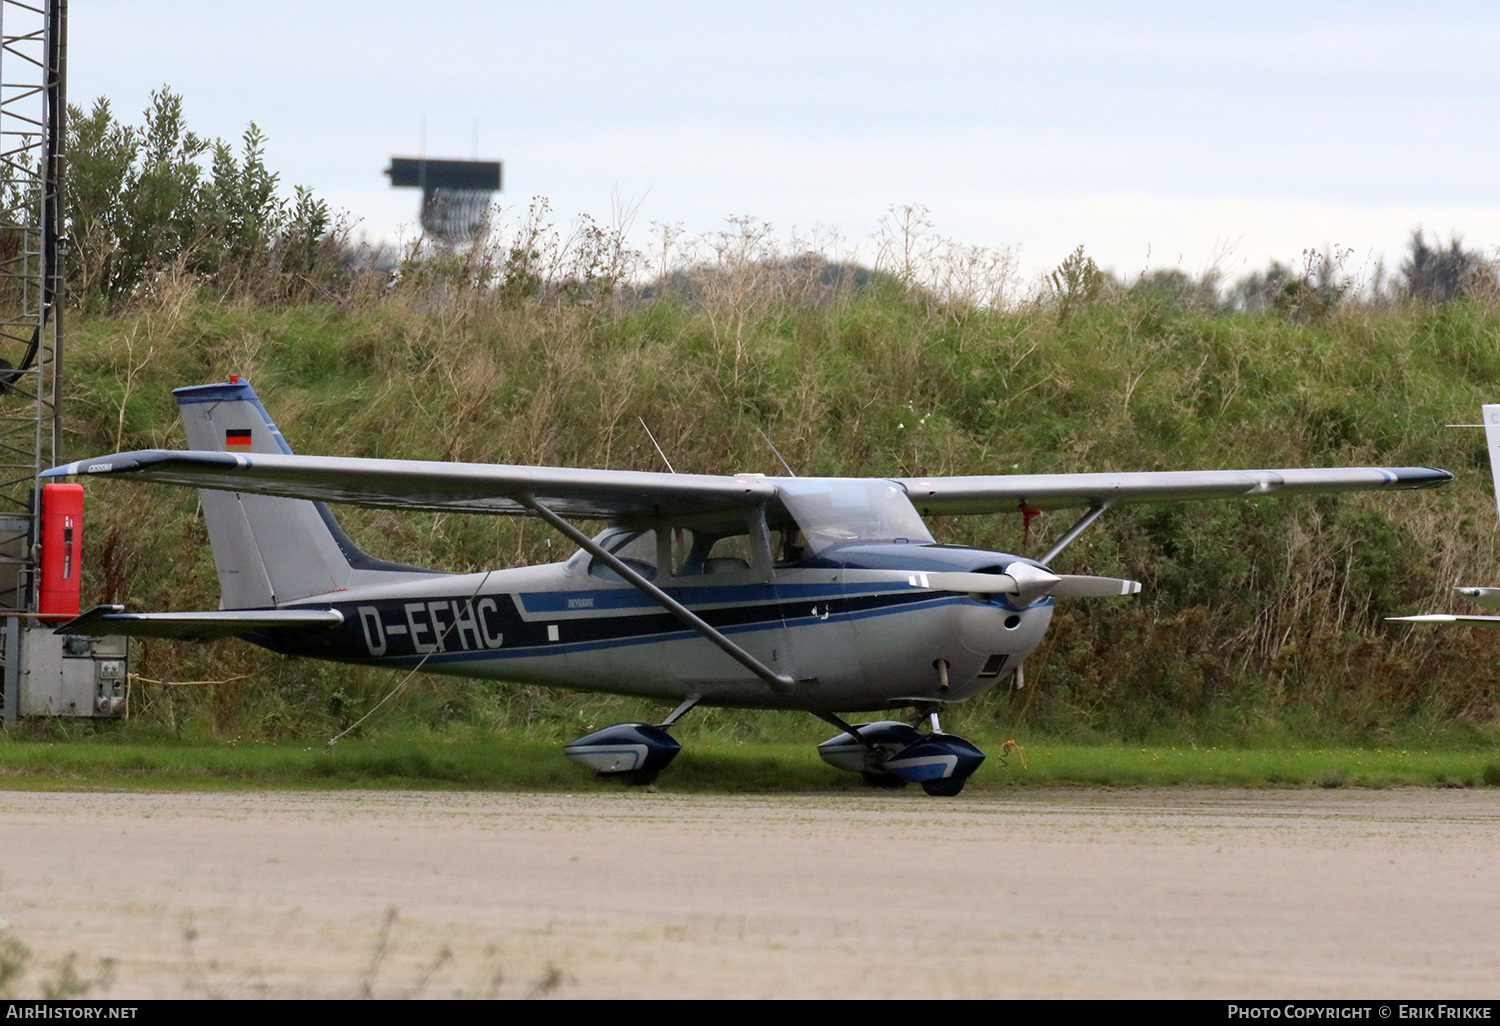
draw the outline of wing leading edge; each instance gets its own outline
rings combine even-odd
[[[721,476],[336,457],[202,451],[144,450],[80,461],[46,471],[42,477],[121,475],[144,481],[371,506],[508,515],[529,515],[533,511],[519,499],[528,495],[560,514],[589,518],[624,518],[662,514],[709,512],[762,504],[776,495],[774,485],[759,475]]]
[[[45,478],[106,474],[153,482],[371,506],[524,516],[532,511],[521,498],[527,495],[563,515],[610,519],[707,512],[765,504],[777,495],[776,479],[752,475],[723,476],[274,454],[199,451],[143,450],[79,461],[45,471]],[[1441,485],[1453,477],[1446,471],[1426,467],[1374,468],[1348,468],[1017,475],[896,479],[922,514],[972,514],[1014,511],[1019,502],[1043,509],[1127,503],[1170,502],[1278,494],[1310,494],[1372,489],[1412,489]]]
[[[1279,494],[1314,494],[1373,489],[1408,489],[1432,487],[1453,480],[1450,472],[1425,467],[1365,468],[1295,468],[1291,469],[1013,475],[897,479],[921,514],[972,514],[1014,511],[1019,502],[1043,509],[1130,503],[1173,502]]]

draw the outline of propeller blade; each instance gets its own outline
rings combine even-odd
[[[1142,590],[1141,582],[1126,579],[1081,575],[1062,575],[1059,584],[1052,589],[1052,594],[1057,597],[1110,597],[1137,594]]]
[[[1010,575],[966,572],[924,572],[908,575],[908,583],[915,587],[944,591],[965,592],[976,594],[1015,594],[1019,588],[1017,582]]]
[[[928,572],[908,575],[908,583],[915,587],[974,594],[1010,594],[1029,602],[1050,594],[1059,597],[1108,597],[1135,594],[1142,590],[1139,582],[1116,578],[1081,575],[1055,575],[1027,564],[1014,563],[1002,574],[962,572]]]

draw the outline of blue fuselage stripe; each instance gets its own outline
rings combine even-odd
[[[697,636],[696,632],[683,626],[676,629],[640,635],[571,643],[560,642],[480,652],[436,652],[426,656],[413,655],[363,660],[384,665],[410,666],[426,659],[426,665],[484,660],[495,660],[543,657],[688,639]],[[805,616],[787,620],[775,619],[752,624],[719,628],[724,635],[736,635],[818,624],[848,622],[892,615],[919,609],[930,609],[967,601],[961,596],[946,596],[880,608],[835,614],[831,613],[826,617]]]

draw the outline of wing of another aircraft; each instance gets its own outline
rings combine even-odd
[[[1409,489],[1435,486],[1451,480],[1453,475],[1443,470],[1421,467],[1397,468],[1347,468],[1101,473],[976,476],[897,479],[922,514],[972,514],[1014,511],[1019,503],[1045,509],[1128,503],[1172,502],[1278,494],[1310,494],[1372,489]]]
[[[1472,623],[1495,627],[1500,627],[1500,616],[1453,614],[1421,614],[1408,616],[1387,617],[1386,620],[1419,623]]]
[[[200,451],[142,450],[80,461],[46,471],[42,477],[120,475],[145,481],[372,506],[519,515],[531,512],[519,497],[528,495],[561,515],[606,518],[706,512],[762,504],[776,496],[776,479],[753,475],[723,476],[277,454]],[[1302,494],[1371,489],[1407,489],[1433,486],[1452,480],[1448,471],[1410,467],[1014,475],[896,479],[922,514],[972,514],[1014,511],[1020,502],[1042,509],[1123,503],[1170,502],[1284,493]]]

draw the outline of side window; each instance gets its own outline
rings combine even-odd
[[[624,534],[607,546],[607,550],[647,580],[654,580],[657,575],[657,544],[655,531],[648,530]],[[589,575],[601,580],[620,581],[624,580],[615,570],[596,557],[590,562]]]
[[[743,518],[732,521],[673,528],[671,534],[672,572],[673,577],[706,576],[747,572],[756,565],[755,545],[752,540],[750,522]]]
[[[719,573],[748,570],[752,567],[754,560],[748,532],[739,534],[725,536],[715,539],[704,560],[704,573]]]

